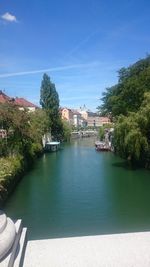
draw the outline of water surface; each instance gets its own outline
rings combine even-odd
[[[28,239],[41,239],[59,237],[90,235],[150,230],[150,171],[139,169],[133,170],[127,167],[120,158],[109,152],[96,152],[94,148],[94,139],[82,139],[73,141],[71,144],[65,145],[63,149],[57,152],[46,154],[36,162],[33,169],[21,180],[13,194],[6,203],[5,210],[8,216],[14,219],[19,218],[23,218],[23,224],[28,227]]]

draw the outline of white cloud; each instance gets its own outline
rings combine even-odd
[[[11,73],[6,73],[0,74],[0,78],[10,77],[26,75],[32,74],[36,74],[46,72],[65,71],[64,70],[74,69],[87,68],[91,67],[98,66],[98,63],[96,62],[90,62],[92,63],[80,64],[70,65],[58,67],[44,69],[38,70],[34,70],[21,72]]]
[[[7,12],[1,16],[2,19],[9,22],[17,22],[17,20],[16,16],[13,15],[8,12]]]

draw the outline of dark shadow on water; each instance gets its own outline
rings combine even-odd
[[[126,170],[130,170],[134,171],[139,169],[143,169],[139,166],[131,164],[129,161],[125,161],[121,162],[118,162],[112,163],[112,166],[116,167],[119,168],[117,167],[125,169]]]

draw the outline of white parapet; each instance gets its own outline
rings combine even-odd
[[[3,213],[5,212],[0,211],[0,267],[20,267],[24,256],[24,251],[26,243],[26,234],[27,230],[26,228],[22,228],[22,224],[21,220],[17,220],[15,224],[10,218],[9,218]]]
[[[24,263],[23,267],[90,267],[150,267],[150,232],[143,232],[141,233],[113,234],[114,235],[85,236],[81,237],[62,238],[42,240],[28,241],[25,257]]]
[[[6,217],[6,216],[1,210],[0,212],[0,261],[6,255],[11,248],[15,240],[16,234],[16,230],[15,225],[11,219]]]

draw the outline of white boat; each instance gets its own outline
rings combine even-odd
[[[50,141],[52,142],[47,142],[45,145],[45,151],[55,152],[55,151],[59,150],[60,146],[60,142],[56,141]]]

